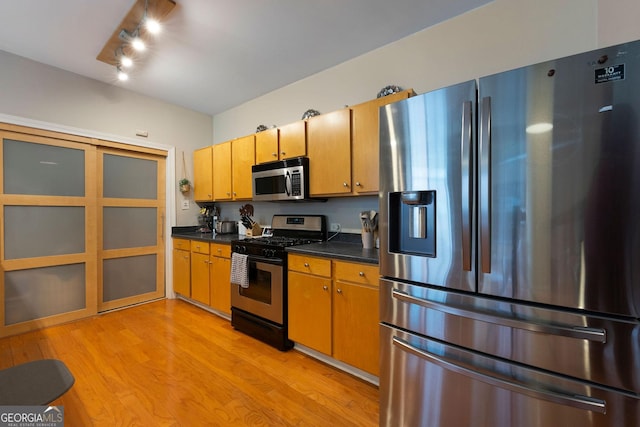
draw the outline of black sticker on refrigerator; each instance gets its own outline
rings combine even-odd
[[[624,80],[625,76],[625,64],[620,64],[597,69],[595,71],[595,83],[597,84],[602,83],[619,80]]]

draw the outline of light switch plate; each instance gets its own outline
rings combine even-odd
[[[182,203],[182,210],[188,210],[189,208],[189,200],[183,200]]]

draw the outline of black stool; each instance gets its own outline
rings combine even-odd
[[[53,359],[45,359],[26,363],[0,370],[0,405],[45,405],[55,400],[71,388],[75,380],[71,373],[62,361]]]

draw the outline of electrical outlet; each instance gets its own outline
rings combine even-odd
[[[182,210],[188,210],[189,208],[189,201],[190,200],[186,199],[182,201]]]
[[[341,225],[338,223],[331,223],[330,226],[330,231],[335,232],[337,232],[341,230]]]

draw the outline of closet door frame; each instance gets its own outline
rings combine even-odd
[[[102,241],[102,214],[98,207],[99,172],[98,151],[102,149],[137,156],[148,156],[159,161],[157,184],[158,198],[152,205],[157,209],[157,243],[151,253],[157,254],[156,276],[157,284],[153,293],[126,301],[116,300],[118,306],[122,306],[165,297],[167,287],[165,276],[171,274],[171,262],[166,259],[166,237],[172,217],[175,213],[167,203],[173,202],[167,199],[167,192],[170,188],[169,181],[173,179],[173,173],[167,173],[167,161],[174,165],[174,149],[169,147],[165,149],[136,144],[135,141],[123,142],[92,137],[92,132],[4,115],[0,114],[0,150],[0,170],[3,166],[3,138],[13,139],[69,148],[85,150],[85,197],[28,195],[24,194],[4,194],[4,170],[0,171],[0,338],[93,316],[111,308],[111,304],[101,304],[102,262],[98,254]],[[81,253],[5,260],[4,206],[82,206],[85,210],[85,251]],[[85,308],[5,326],[5,272],[72,264],[85,263]],[[108,257],[118,255],[106,253],[101,255]]]

